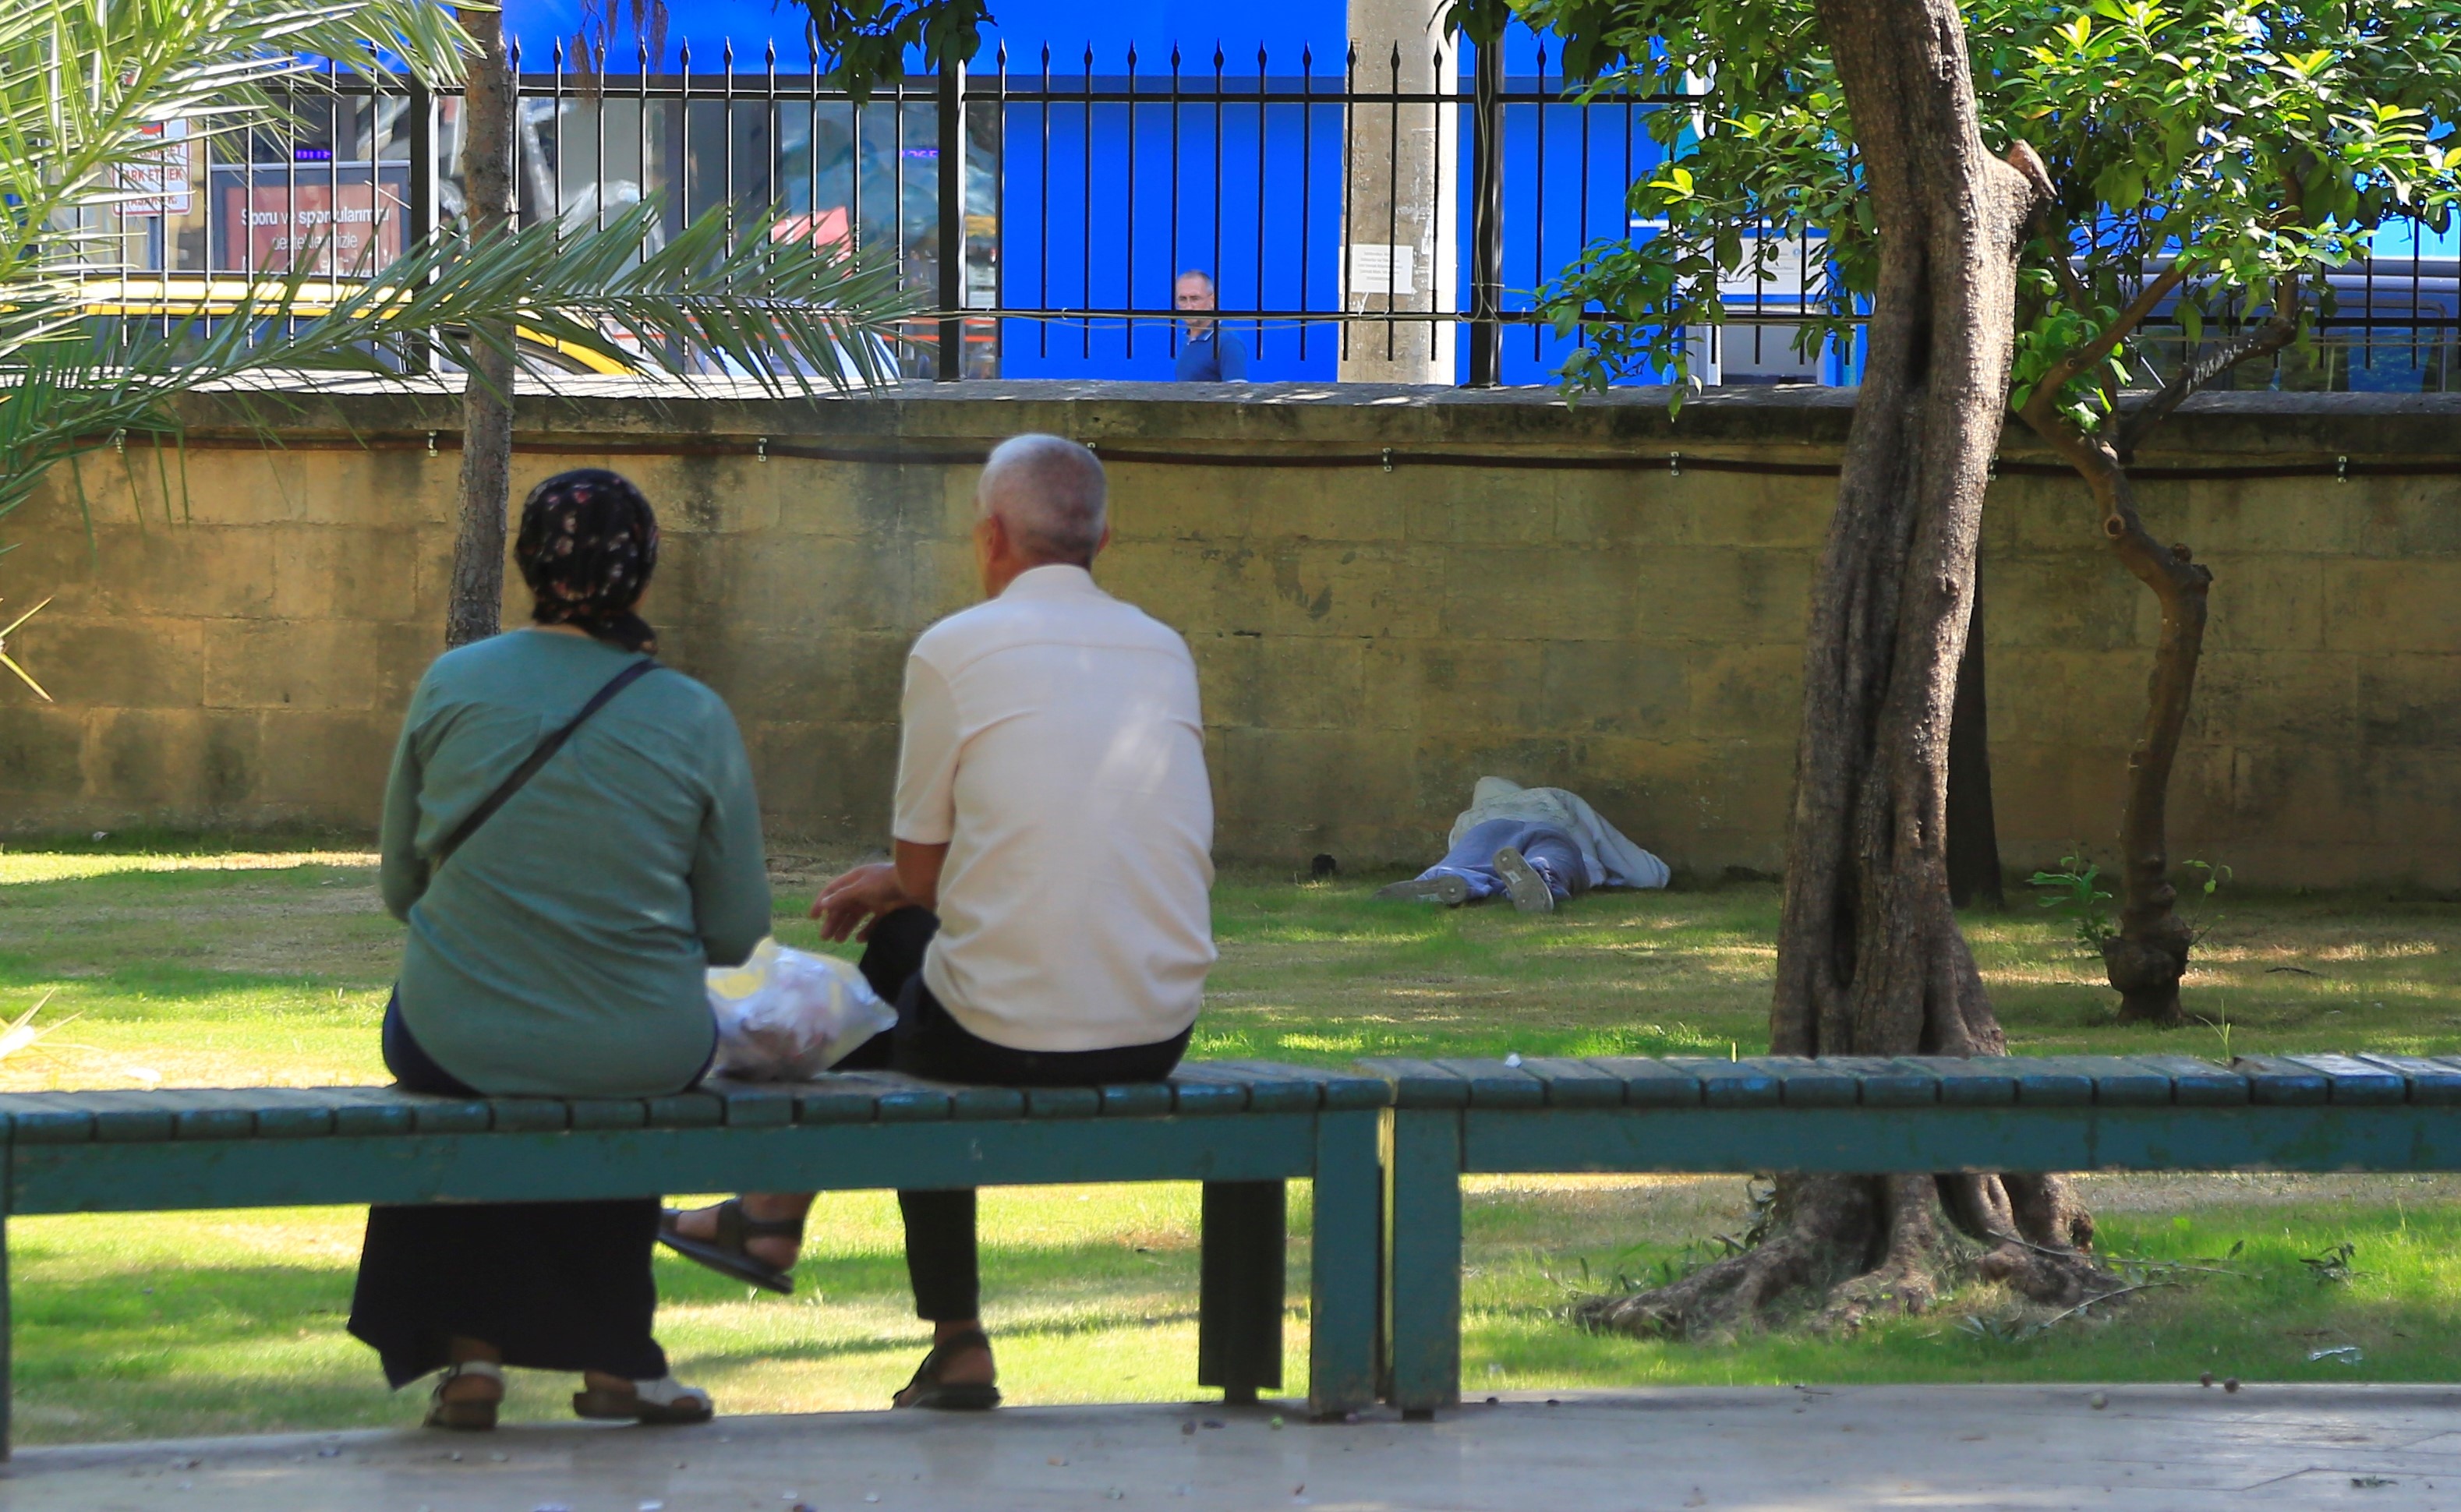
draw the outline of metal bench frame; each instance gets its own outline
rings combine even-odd
[[[1380,1395],[1413,1418],[1460,1401],[1462,1217],[1461,1178],[1467,1173],[2095,1171],[2106,1170],[2450,1171],[2461,1168],[2461,1060],[2383,1055],[2249,1056],[2226,1067],[2184,1056],[1661,1059],[1380,1060],[1364,1063],[1394,1087],[1388,1128],[1386,1290]]]
[[[1391,1091],[1382,1079],[1315,1069],[1234,1062],[1186,1064],[1168,1083],[1037,1090],[940,1085],[889,1075],[840,1075],[798,1085],[728,1084],[651,1099],[446,1098],[369,1087],[0,1095],[0,1135],[6,1135],[6,1215],[209,1209],[315,1204],[607,1199],[698,1191],[867,1189],[1195,1180],[1203,1184],[1199,1380],[1238,1402],[1281,1386],[1286,1182],[1313,1181],[1310,1414],[1336,1417],[1374,1401],[1382,1110]],[[0,1228],[0,1458],[7,1454],[9,1371],[4,1228]]]

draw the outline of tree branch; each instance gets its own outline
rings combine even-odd
[[[2180,404],[2223,373],[2247,360],[2278,351],[2296,336],[2299,323],[2298,279],[2295,274],[2285,274],[2277,279],[2272,313],[2264,324],[2235,341],[2226,343],[2209,355],[2184,362],[2178,373],[2149,401],[2120,421],[2116,450],[2123,458],[2132,454],[2145,436],[2170,415]]]
[[[2052,366],[2038,384],[2036,394],[2047,392],[2054,396],[2077,376],[2106,359],[2152,311],[2161,300],[2186,281],[2185,271],[2174,262],[2173,266],[2150,283],[2093,342]]]

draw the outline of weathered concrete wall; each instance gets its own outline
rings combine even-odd
[[[1482,772],[1579,788],[1643,842],[1694,871],[1777,864],[1787,800],[1806,596],[1833,484],[1819,477],[1358,462],[1387,448],[1537,460],[1641,455],[1834,461],[1851,396],[1821,391],[1714,394],[1670,421],[1659,394],[1566,409],[1545,394],[1279,387],[1206,394],[1165,386],[958,384],[866,400],[646,399],[611,390],[524,398],[516,488],[570,464],[617,465],[644,484],[668,522],[668,553],[649,608],[673,661],[719,688],[743,720],[777,832],[846,842],[884,832],[902,654],[920,627],[970,600],[971,467],[939,459],[1028,428],[1081,437],[1112,453],[1116,538],[1103,581],[1187,633],[1202,668],[1226,858],[1422,859]],[[0,597],[58,600],[12,643],[62,701],[0,689],[0,810],[17,830],[169,823],[372,822],[400,707],[440,637],[455,474],[448,396],[297,395],[275,416],[290,450],[259,450],[228,399],[198,402],[185,463],[105,453],[83,465],[94,546],[63,469],[47,494],[1,526]],[[2178,855],[2232,863],[2251,883],[2461,882],[2461,480],[2417,478],[2150,483],[2145,506],[2157,533],[2191,543],[2218,574],[2204,677],[2172,806]],[[2100,549],[2086,500],[2072,479],[2006,475],[1992,490],[1985,545],[1994,747],[2003,849],[2014,865],[2049,858],[2075,838],[2107,847],[2156,623],[2151,599]],[[2454,458],[2461,402],[2441,398],[2219,395],[2190,406],[2147,463]],[[1326,466],[1261,468],[1125,460],[1154,451],[1326,458]],[[760,437],[901,459],[831,461],[749,456]]]

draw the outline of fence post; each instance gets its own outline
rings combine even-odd
[[[403,242],[406,250],[420,247],[435,236],[440,219],[437,167],[438,105],[434,91],[414,74],[408,84],[409,169]],[[427,336],[412,337],[405,357],[405,367],[414,373],[434,370],[434,339]]]
[[[935,379],[950,382],[962,377],[963,317],[959,314],[966,301],[966,250],[965,198],[967,141],[964,100],[966,69],[964,61],[952,57],[940,63],[937,93],[938,303],[942,313],[939,321]]]
[[[1468,373],[1464,386],[1481,388],[1501,385],[1501,314],[1503,196],[1502,178],[1505,67],[1502,36],[1476,44],[1473,111],[1473,171],[1471,207],[1472,290]]]

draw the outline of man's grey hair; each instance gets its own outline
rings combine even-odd
[[[1073,441],[1044,433],[1015,436],[994,450],[975,489],[979,517],[1000,519],[1021,554],[1038,563],[1089,565],[1105,534],[1107,484],[1102,465],[1091,450]]]

